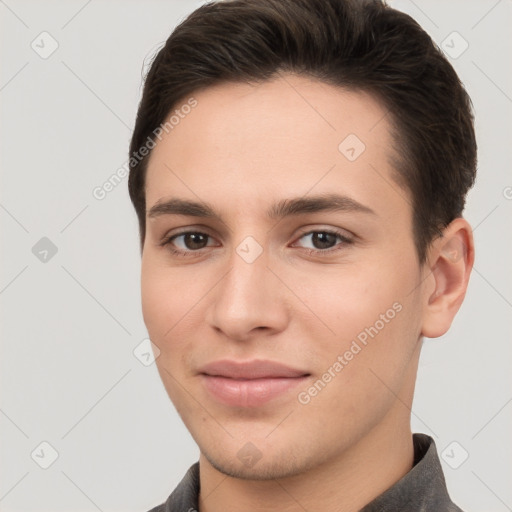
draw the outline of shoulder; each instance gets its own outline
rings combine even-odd
[[[165,503],[162,504],[157,506],[148,511],[149,512],[166,512],[165,509]]]
[[[198,500],[200,487],[199,478],[199,462],[195,462],[188,470],[184,477],[165,502],[151,509],[147,512],[197,512],[198,508]]]

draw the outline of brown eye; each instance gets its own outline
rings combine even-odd
[[[166,246],[172,254],[185,256],[189,255],[193,255],[208,246],[210,240],[214,240],[207,233],[188,231],[173,235],[172,235],[164,239],[161,244],[162,246]]]
[[[326,249],[331,247],[335,245],[337,240],[338,236],[331,233],[325,232],[316,232],[311,235],[311,240],[316,249]]]
[[[185,237],[183,239],[184,244],[187,249],[194,250],[200,249],[206,247],[209,236],[203,233],[189,232],[191,233],[186,233],[177,237],[181,236]]]
[[[312,252],[328,252],[331,250],[337,250],[336,246],[342,246],[340,248],[347,244],[353,243],[352,241],[339,232],[325,230],[321,231],[312,231],[304,234],[300,238],[308,241],[308,245],[303,245],[304,249],[308,249]],[[342,243],[337,243],[338,239]]]

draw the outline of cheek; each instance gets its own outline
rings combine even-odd
[[[305,274],[296,275],[294,281],[298,283],[302,282],[297,294],[311,311],[328,327],[334,339],[345,340],[353,338],[359,333],[379,320],[381,315],[391,309],[388,316],[394,317],[393,303],[402,302],[404,285],[395,273],[387,274],[380,271],[378,265],[361,265],[331,266],[311,274],[305,279]]]
[[[375,378],[370,375],[370,368],[386,379],[394,379],[393,373],[400,374],[408,364],[419,337],[421,323],[420,300],[419,292],[411,292],[417,279],[416,267],[412,264],[400,266],[400,271],[396,270],[395,266],[381,260],[380,264],[376,262],[326,269],[313,277],[309,277],[301,291],[307,305],[323,323],[316,321],[308,326],[310,339],[318,339],[320,330],[327,333],[322,343],[316,343],[314,350],[320,357],[322,367],[316,370],[325,371],[337,361],[338,356],[346,355],[342,378],[338,382],[346,379],[363,387],[370,381],[374,384]],[[325,331],[325,324],[331,332]]]
[[[163,266],[149,257],[143,258],[141,273],[141,291],[142,311],[145,325],[152,340],[158,343],[162,350],[164,345],[162,341],[167,338],[174,330],[179,318],[183,316],[183,294],[175,278],[175,274],[169,270],[161,267]]]
[[[145,325],[151,338],[154,342],[164,334],[162,331],[168,305],[169,296],[166,292],[166,287],[162,280],[158,278],[158,273],[147,263],[143,262],[141,276],[141,292],[142,312]]]
[[[185,360],[187,337],[183,336],[184,330],[192,328],[187,324],[193,304],[188,304],[192,299],[193,293],[188,291],[184,293],[179,280],[179,273],[166,268],[149,257],[145,257],[142,262],[141,275],[141,296],[143,317],[150,339],[159,348],[160,353],[156,360],[156,366],[168,395],[180,413],[187,408],[187,402],[176,379],[180,382],[184,380],[183,372],[186,365]]]
[[[197,332],[198,324],[204,317],[202,310],[205,303],[205,295],[213,284],[208,286],[204,280],[199,278],[196,271],[191,268],[174,268],[167,267],[153,258],[148,257],[143,260],[141,272],[141,297],[143,318],[151,340],[158,345],[164,357],[171,352],[176,353],[184,350],[191,339],[190,333]]]

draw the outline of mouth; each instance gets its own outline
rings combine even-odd
[[[203,367],[199,373],[204,387],[213,399],[225,405],[236,407],[258,407],[287,393],[300,384],[305,382],[310,375],[308,372],[271,361],[258,360],[243,362],[225,360],[212,363]]]

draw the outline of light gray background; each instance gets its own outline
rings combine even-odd
[[[129,200],[126,179],[100,202],[91,193],[124,164],[141,90],[141,71],[181,19],[201,4],[197,1],[30,1],[0,0],[2,49],[0,75],[2,175],[0,210],[2,259],[0,281],[2,323],[0,420],[1,438],[0,511],[144,511],[164,501],[200,453],[168,399],[154,365],[144,366],[132,352],[147,335],[140,310],[140,263],[136,217]],[[510,71],[512,0],[442,1],[401,0],[389,2],[417,19],[439,45],[448,43],[453,53],[464,48],[457,31],[470,46],[452,62],[474,101],[479,149],[479,174],[476,188],[470,193],[466,216],[475,230],[477,257],[467,297],[449,333],[441,339],[425,340],[412,413],[413,429],[433,435],[440,454],[446,449],[443,465],[452,497],[466,511],[512,511],[512,451],[511,329],[512,297],[510,224],[512,205],[511,156],[512,76]],[[43,263],[31,250],[45,236],[58,248],[56,254]],[[45,30],[58,42],[58,49],[45,60],[31,48],[31,42],[48,52],[50,40],[38,35]],[[41,441],[52,445],[59,456],[47,470],[38,465],[50,462],[51,452]],[[452,469],[468,451],[469,457],[456,469]]]

